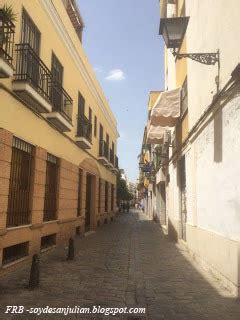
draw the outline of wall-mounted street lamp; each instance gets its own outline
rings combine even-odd
[[[185,53],[181,54],[177,52],[180,48],[182,44],[184,36],[185,35],[189,20],[190,17],[175,17],[173,18],[161,18],[159,34],[162,35],[167,48],[173,49],[172,52],[175,57],[179,60],[183,58],[189,58],[200,63],[208,65],[214,65],[218,62],[219,64],[219,51],[214,53]]]

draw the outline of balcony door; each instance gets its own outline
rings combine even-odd
[[[78,129],[77,127],[78,136],[86,136],[86,129],[84,125],[85,121],[84,122],[85,114],[85,100],[83,96],[82,96],[80,92],[78,94]]]
[[[100,123],[99,132],[99,139],[100,141],[103,140],[103,127]]]
[[[103,141],[103,128],[102,124],[100,124],[99,129],[99,156],[102,156],[104,153],[103,144],[102,139]]]
[[[93,176],[89,174],[87,174],[86,181],[86,199],[85,216],[85,232],[89,231],[90,229],[91,224],[91,220],[92,202],[92,192],[93,180]]]
[[[58,59],[54,53],[52,55],[52,64],[51,68],[53,85],[52,86],[52,103],[56,111],[61,111],[65,112],[64,108],[63,97],[62,87],[63,79],[63,67]]]
[[[41,35],[38,29],[30,17],[24,9],[22,15],[22,24],[21,39],[21,43],[24,47],[24,49],[21,53],[20,59],[21,61],[21,74],[26,74],[27,78],[26,80],[30,81],[34,87],[38,88],[40,80],[39,63],[40,43]]]
[[[28,44],[34,52],[38,55],[39,55],[40,49],[40,43],[41,35],[38,29],[34,23],[33,21],[25,10],[23,10],[22,15],[22,23],[21,42],[23,44]]]
[[[52,55],[52,70],[51,68],[53,80],[62,86],[63,82],[63,67],[62,65],[54,53]]]
[[[78,94],[78,117],[80,118],[84,118],[85,110],[85,100],[83,96],[82,96],[80,92]]]

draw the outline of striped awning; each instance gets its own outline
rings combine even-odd
[[[162,92],[156,102],[151,112],[150,121],[150,125],[152,126],[159,127],[173,127],[176,125],[177,121],[180,116],[180,112],[181,92],[181,88],[179,88],[169,91]]]
[[[164,127],[158,126],[149,125],[147,133],[147,137],[146,142],[149,144],[159,144],[163,143],[164,137],[167,130],[168,129],[169,129],[168,127]]]

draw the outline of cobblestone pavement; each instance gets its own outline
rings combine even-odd
[[[115,221],[98,229],[97,232],[87,237],[79,237],[75,239],[76,259],[70,262],[65,260],[67,252],[66,248],[60,247],[41,255],[41,280],[39,289],[30,291],[25,288],[28,280],[30,266],[26,265],[9,275],[0,278],[0,319],[120,319],[133,319],[202,320],[240,320],[240,304],[221,285],[217,280],[212,277],[193,262],[187,252],[180,246],[168,241],[161,231],[158,225],[148,220],[136,211],[132,212],[119,215]],[[6,305],[22,305],[26,308],[47,306],[56,307],[78,306],[85,307],[96,305],[111,307],[138,306],[147,308],[145,316],[135,315],[113,316],[93,315],[45,315],[38,316],[26,313],[22,315],[5,315]]]

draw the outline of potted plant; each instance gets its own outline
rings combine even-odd
[[[7,19],[9,21],[13,23],[17,20],[17,15],[14,11],[12,5],[8,5],[6,4],[2,7],[3,17],[4,15]],[[3,22],[4,16],[2,20],[0,20],[0,44],[3,44],[8,43],[10,36],[10,35],[7,31],[7,34],[4,29],[5,28],[4,21]]]
[[[14,11],[12,5],[9,5],[5,4],[2,9],[5,15],[8,19],[9,20],[12,22],[15,22],[17,19],[17,15]]]

